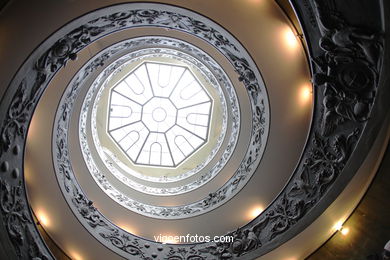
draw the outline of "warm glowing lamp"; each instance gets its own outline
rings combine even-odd
[[[47,227],[49,224],[49,220],[46,214],[45,214],[41,211],[39,211],[37,215],[38,223],[42,225],[43,226]]]
[[[82,257],[78,254],[74,252],[72,252],[71,255],[72,259],[75,260],[82,260]]]
[[[249,215],[251,219],[254,219],[255,218],[262,213],[264,209],[262,207],[256,206],[258,207],[254,207],[250,212]]]
[[[343,224],[342,221],[337,222],[334,226],[334,229],[338,231],[340,231],[341,230],[343,226],[341,225]]]
[[[311,95],[311,89],[307,87],[303,87],[301,91],[301,95],[302,99],[306,100],[310,99]]]
[[[131,227],[127,226],[129,225],[123,224],[118,224],[118,226],[127,232],[133,234],[135,234],[135,230]]]
[[[340,232],[341,232],[341,234],[345,236],[346,235],[349,233],[349,228],[343,227]]]
[[[341,234],[345,236],[346,235],[349,233],[349,228],[345,227],[343,227],[343,223],[344,222],[340,221],[338,222],[334,225],[334,229],[338,231],[340,231]]]
[[[287,27],[283,32],[284,41],[287,47],[291,49],[295,49],[298,45],[298,41],[296,36],[290,27]]]
[[[305,84],[300,88],[298,97],[299,99],[300,104],[303,105],[309,104],[309,103],[312,99],[312,89],[310,84]]]

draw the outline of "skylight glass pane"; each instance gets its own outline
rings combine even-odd
[[[141,120],[142,108],[141,106],[120,94],[118,92],[112,91],[110,100],[109,121],[108,126],[109,130],[112,130]]]
[[[122,82],[124,82],[127,86],[127,95],[134,101],[143,105],[144,104],[151,98],[153,97],[153,94],[148,77],[148,73],[147,72],[146,67],[144,64],[139,67],[132,73],[127,76]]]
[[[178,114],[177,123],[178,125],[195,134],[204,139],[208,138],[207,137],[211,110],[211,102],[202,103],[197,105],[191,106],[178,110]]]
[[[182,75],[186,69],[184,67],[167,65],[163,64],[153,63],[148,63],[146,64],[148,71],[149,75],[151,84],[153,89],[154,96],[161,97],[169,97],[171,93],[176,86]]]
[[[176,125],[166,133],[167,140],[171,151],[174,151],[172,156],[175,162],[181,161],[195,151],[198,147],[204,143],[204,140],[200,138],[194,134],[177,125]]]
[[[124,152],[129,155],[132,160],[136,160],[137,156],[141,150],[142,146],[149,134],[148,129],[144,126],[142,122],[138,122],[133,124],[125,126],[109,132],[114,140],[115,140]]]
[[[175,88],[170,97],[171,100],[175,100],[176,107],[179,109],[185,107],[197,104],[204,102],[210,101],[210,98],[203,87],[199,83],[189,70],[186,70],[183,76]]]

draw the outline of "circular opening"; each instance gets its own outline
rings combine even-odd
[[[167,113],[165,109],[161,107],[158,107],[153,110],[152,115],[153,119],[157,122],[162,122],[166,119],[167,115]],[[176,112],[174,111],[168,111],[170,112],[169,117],[171,117],[175,118],[176,116],[175,117]]]

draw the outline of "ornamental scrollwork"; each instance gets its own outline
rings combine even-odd
[[[17,257],[25,257],[24,253],[22,249],[25,244],[28,248],[28,257],[33,258],[37,258],[45,260],[50,258],[45,253],[41,251],[39,244],[35,241],[37,237],[30,229],[29,224],[33,224],[29,214],[29,213],[21,197],[23,194],[21,182],[19,182],[17,186],[12,186],[3,180],[0,180],[0,206],[4,216],[4,223],[10,239],[16,250]]]
[[[241,256],[266,244],[271,242],[289,229],[301,219],[305,214],[324,194],[327,189],[340,173],[353,150],[348,150],[356,143],[359,132],[356,128],[349,136],[340,135],[336,136],[332,144],[325,138],[318,134],[314,135],[311,149],[309,155],[305,161],[301,170],[291,184],[272,206],[259,216],[254,225],[247,228],[240,228],[227,235],[235,237],[233,243],[219,243],[216,248],[214,245],[207,248],[211,252],[218,255],[222,259],[228,259]]]
[[[302,158],[301,163],[290,182],[276,201],[256,219],[253,224],[231,233],[235,238],[232,244],[220,244],[217,249],[210,248],[214,253],[216,251],[221,259],[223,254],[229,254],[233,257],[238,257],[274,241],[298,222],[325,194],[343,170],[345,165],[352,153],[360,136],[365,123],[369,118],[370,112],[375,99],[381,62],[380,55],[383,44],[380,32],[370,32],[348,25],[342,18],[341,14],[333,10],[329,11],[329,5],[324,4],[331,1],[313,1],[313,9],[318,12],[316,16],[321,36],[318,44],[324,53],[311,59],[317,69],[313,76],[314,86],[319,89],[322,103],[318,112],[315,116],[314,128],[311,133],[310,141],[307,145],[305,154]],[[338,127],[344,124],[343,128]]]
[[[312,57],[314,68],[313,82],[316,88],[317,107],[315,113],[313,128],[299,166],[288,184],[277,199],[259,216],[249,224],[228,234],[234,236],[234,241],[230,243],[213,243],[190,245],[170,245],[168,254],[158,243],[150,243],[125,236],[116,228],[106,229],[105,220],[95,215],[96,211],[92,203],[68,182],[69,172],[63,171],[65,191],[73,191],[74,202],[80,205],[79,212],[86,220],[90,228],[99,233],[101,237],[115,248],[142,259],[155,259],[160,256],[171,260],[192,259],[231,259],[243,257],[250,252],[267,253],[261,250],[271,243],[277,245],[285,233],[300,222],[310,210],[314,208],[342,173],[346,163],[352,154],[368,120],[376,97],[383,44],[383,38],[381,32],[367,30],[352,26],[346,22],[334,7],[334,1],[304,1],[302,5],[314,12],[320,34],[319,45],[321,50]],[[258,86],[251,81],[252,77],[247,63],[239,58],[234,47],[225,36],[209,27],[201,21],[172,12],[153,10],[128,10],[97,18],[73,30],[39,53],[40,57],[26,62],[27,72],[15,78],[6,94],[8,98],[2,101],[1,122],[0,166],[2,173],[0,177],[0,207],[3,221],[18,257],[25,259],[52,259],[50,253],[39,236],[28,208],[28,204],[24,188],[23,175],[18,172],[22,165],[22,152],[27,130],[33,111],[44,89],[57,70],[66,65],[67,60],[77,58],[76,54],[79,50],[100,37],[117,30],[143,23],[153,23],[160,26],[168,25],[176,29],[201,35],[215,46],[229,47],[230,53],[225,53],[232,63],[239,67],[240,80],[244,81],[254,97],[260,95]],[[219,194],[210,194],[209,204],[219,200]],[[257,109],[260,123],[264,112],[261,104]],[[310,22],[314,28],[314,21],[310,15]],[[65,116],[67,112],[66,106],[63,110]],[[298,1],[293,1],[295,5],[299,5]],[[61,149],[61,140],[57,144]]]
[[[375,97],[379,70],[381,62],[380,55],[382,51],[382,36],[381,32],[374,32],[348,25],[337,11],[328,4],[321,1],[313,1],[317,11],[317,18],[321,35],[319,41],[319,45],[324,53],[312,59],[319,70],[313,77],[313,83],[317,86],[322,88],[323,94],[323,114],[321,123],[322,135],[329,136],[340,126],[350,121],[357,122],[363,122],[368,119],[369,113]]]

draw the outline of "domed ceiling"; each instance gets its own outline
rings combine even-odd
[[[20,234],[34,241],[36,250],[24,251],[27,246],[21,242],[19,256],[27,259],[33,255],[42,259],[67,256],[72,259],[256,259],[284,259],[288,256],[306,256],[330,236],[335,220],[344,219],[358,201],[357,197],[337,204],[336,197],[340,200],[353,188],[350,180],[363,164],[363,158],[353,159],[354,171],[350,159],[358,146],[375,103],[381,60],[376,53],[382,50],[381,38],[376,31],[362,32],[353,28],[348,36],[357,42],[345,44],[347,27],[334,29],[322,19],[327,9],[315,0],[308,7],[302,2],[294,6],[303,27],[298,26],[296,17],[272,1],[172,1],[165,2],[90,3],[80,2],[76,12],[75,3],[46,6],[47,10],[63,8],[63,13],[57,17],[58,28],[47,39],[37,36],[42,43],[24,63],[10,85],[20,87],[9,90],[11,102],[1,102],[11,119],[20,108],[25,119],[16,119],[2,128],[2,159],[12,155],[14,159],[2,161],[2,169],[21,185],[25,183],[29,205],[49,248],[45,245],[28,213],[19,213],[14,216],[26,227]],[[293,245],[300,239],[311,237],[312,232],[323,233],[299,249]],[[364,177],[353,185],[367,185],[374,174],[372,170],[363,172]],[[50,25],[35,20],[34,25],[42,25],[43,34],[51,34]],[[25,142],[9,138],[14,131],[26,136]],[[17,194],[19,188],[11,188],[2,181],[3,190]],[[332,202],[335,208],[330,219],[324,213]],[[313,20],[300,10],[316,10]],[[370,151],[380,154],[380,145]],[[323,224],[312,228],[314,220]],[[377,139],[386,138],[382,130]],[[319,46],[312,43],[320,38]],[[21,163],[22,169],[12,166]],[[11,228],[8,233],[19,233]]]

